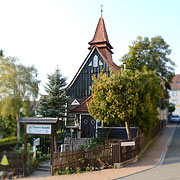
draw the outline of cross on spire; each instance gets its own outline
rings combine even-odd
[[[101,16],[102,18],[103,8],[102,10],[103,5],[101,5]]]

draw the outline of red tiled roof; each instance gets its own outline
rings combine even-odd
[[[101,16],[97,25],[95,33],[93,38],[92,41],[89,42],[90,46],[89,49],[91,49],[95,46],[96,46],[100,53],[103,57],[104,59],[110,67],[115,73],[121,68],[115,64],[112,59],[112,54],[114,53],[110,50],[114,48],[110,45],[110,44],[107,33],[105,25],[104,20]]]
[[[80,105],[79,106],[72,109],[71,112],[88,112],[88,109],[86,104],[88,101],[89,103],[92,98],[92,96],[89,97]]]
[[[112,55],[107,49],[103,49],[97,48],[99,51],[101,55],[107,63],[113,72],[114,70],[115,74],[119,69],[120,71],[120,66],[116,65],[113,61],[112,59]]]
[[[180,90],[180,74],[178,74],[174,76],[172,80],[172,83],[170,85],[172,90]]]
[[[108,49],[112,54],[114,53],[110,50],[114,48],[110,45],[110,44],[107,33],[104,21],[105,20],[101,17],[99,20],[99,21],[97,25],[95,33],[93,39],[89,42],[90,46],[89,49],[91,49],[95,46],[93,45],[96,45],[96,47],[103,48],[108,48]]]
[[[105,42],[107,41],[109,44],[109,41],[105,25],[104,21],[102,17],[100,17],[98,24],[96,28],[96,30],[93,38],[92,41],[88,42],[90,43]]]

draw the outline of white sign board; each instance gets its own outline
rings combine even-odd
[[[51,132],[51,125],[47,125],[35,124],[27,124],[26,133],[29,134],[49,134],[50,136]]]
[[[121,146],[135,146],[135,141],[131,141],[133,142],[121,142]]]
[[[34,140],[34,146],[36,146],[40,145],[40,138],[38,138]]]

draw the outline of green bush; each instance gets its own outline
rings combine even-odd
[[[5,137],[7,138],[0,139],[0,152],[7,151],[11,151],[15,146],[19,146],[22,144],[18,142],[17,141],[17,137],[13,136],[9,136],[11,137]]]
[[[0,144],[3,143],[12,142],[17,141],[17,137],[15,136],[11,136],[1,139],[0,140]]]
[[[81,145],[80,148],[81,149],[92,147],[94,147],[98,145],[104,145],[105,144],[105,140],[102,138],[96,138],[94,139],[93,139],[91,143],[87,143],[86,145]]]
[[[86,172],[90,172],[92,169],[88,163],[88,166],[86,168]]]

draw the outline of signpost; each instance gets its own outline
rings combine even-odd
[[[33,143],[33,158],[36,159],[36,146],[40,145],[40,138],[38,138],[34,140]]]
[[[131,141],[133,142],[121,142],[121,146],[135,146],[135,141]]]
[[[27,126],[26,133],[29,134],[46,134],[50,135],[51,133],[51,125],[47,125],[35,124],[27,124]]]
[[[53,173],[53,162],[54,144],[54,127],[56,124],[58,120],[57,118],[21,118],[20,122],[23,122],[24,124],[24,163],[23,167],[24,171],[24,175],[26,175],[26,169],[27,151],[27,135],[37,135],[50,136],[51,142],[51,175],[55,175]],[[40,138],[36,138],[38,139],[35,139],[33,146],[34,153],[36,153],[36,146],[40,145]]]

